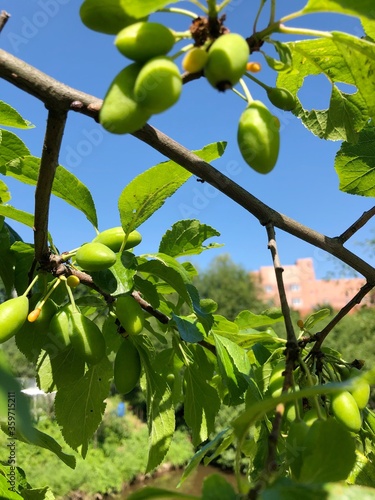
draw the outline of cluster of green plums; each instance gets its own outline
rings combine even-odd
[[[118,226],[105,230],[97,235],[92,241],[83,245],[75,252],[74,257],[75,263],[85,271],[93,272],[105,270],[113,266],[117,259],[116,254],[121,250],[127,250],[139,245],[142,240],[141,234],[135,230],[129,233],[125,241],[125,233],[122,227]]]
[[[51,297],[51,289],[44,294],[37,292],[32,294],[30,300],[25,294],[8,300],[0,304],[0,344],[15,336],[17,344],[28,345],[29,338],[35,345],[35,350],[42,349],[52,357],[72,348],[75,354],[89,365],[94,365],[100,362],[106,354],[106,344],[105,337],[96,322],[83,314],[73,300],[59,306]],[[116,319],[121,337],[121,345],[114,360],[114,381],[118,391],[125,394],[134,388],[139,379],[141,371],[140,356],[130,337],[141,333],[144,329],[145,313],[141,306],[131,293],[118,296],[111,307],[111,313]],[[132,248],[140,243],[142,238],[138,231],[132,231],[124,241],[125,233],[121,227],[114,227],[99,233],[92,242],[84,245],[77,250],[74,263],[86,271],[95,271],[107,269],[116,262],[116,253],[122,250]],[[73,274],[64,279],[57,278],[59,283],[65,282],[70,287],[75,288],[81,281]]]
[[[287,429],[286,448],[287,461],[294,479],[301,480],[300,476],[303,459],[312,450],[316,448],[316,439],[323,427],[327,429],[331,424],[332,430],[336,427],[344,429],[353,436],[357,436],[363,430],[375,438],[375,416],[367,406],[370,398],[370,386],[365,380],[360,380],[350,389],[309,399],[304,398],[286,405],[284,415],[284,425]],[[330,382],[338,382],[357,377],[361,373],[359,369],[342,360],[330,357],[329,361],[323,363],[323,369],[319,376],[312,370],[308,375],[298,366],[292,374],[296,384],[294,388],[296,392],[305,387]],[[284,382],[285,362],[284,357],[275,364],[270,375],[267,396],[275,398],[281,395]],[[296,459],[296,453],[301,455]]]
[[[350,390],[345,390],[320,399],[320,413],[311,401],[301,401],[300,410],[301,416],[305,423],[310,424],[319,417],[319,413],[326,418],[333,417],[351,432],[359,432],[362,426],[363,416],[362,412],[366,407],[369,401],[370,395],[370,385],[364,381],[360,381]],[[360,370],[348,364],[343,364],[343,360],[339,360],[329,363],[334,367],[325,378],[322,374],[319,379],[316,374],[310,373],[310,383],[315,384],[329,382],[329,381],[336,382],[346,380],[360,375]],[[277,397],[281,394],[284,381],[285,360],[281,359],[273,368],[269,379],[268,394],[272,397]],[[297,368],[294,374],[297,385],[296,389],[304,387],[310,384],[305,375]],[[293,409],[287,416],[289,420],[293,420],[295,416]]]
[[[179,100],[182,90],[182,75],[172,57],[168,55],[178,39],[175,32],[162,24],[143,19],[136,19],[128,15],[120,0],[85,0],[81,6],[80,13],[83,23],[90,29],[108,34],[116,35],[114,43],[118,50],[131,62],[115,76],[105,96],[99,116],[100,122],[106,130],[116,134],[132,133],[144,126],[152,115],[163,112],[172,106]],[[202,73],[213,88],[222,91],[231,89],[242,79],[248,67],[250,54],[248,41],[239,34],[226,32],[215,39],[209,38],[201,45],[186,46],[187,50],[182,61],[182,69],[188,73]],[[237,140],[241,154],[246,163],[259,173],[266,174],[274,168],[278,159],[280,143],[279,122],[263,102],[250,99],[247,95],[248,105],[241,115],[238,123]],[[291,111],[297,106],[295,98],[287,89],[272,87],[262,84],[271,103],[282,110]]]

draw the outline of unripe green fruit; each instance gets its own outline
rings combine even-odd
[[[47,334],[49,324],[53,316],[58,312],[58,308],[54,301],[48,299],[44,304],[40,311],[38,318],[34,322],[26,321],[20,330],[18,334],[29,334],[29,335],[33,332],[39,332],[37,333]],[[39,301],[43,298],[41,294],[38,293],[33,295],[29,302],[29,311],[34,311]]]
[[[85,0],[80,7],[80,16],[84,25],[90,29],[95,31],[107,34],[116,34],[125,27],[139,21],[139,20],[129,16],[123,8],[121,0]]]
[[[319,417],[318,413],[315,407],[313,407],[306,412],[304,413],[303,418],[304,422],[309,426],[311,426]],[[324,416],[323,412],[323,408],[322,411],[322,415]]]
[[[109,88],[104,99],[99,115],[99,120],[102,126],[108,131],[112,133],[119,134],[131,133],[143,127],[149,119],[152,113],[136,102],[134,95],[134,86],[139,73],[141,69],[141,65],[137,63],[132,63],[121,71],[114,79]]]
[[[359,409],[355,400],[351,394],[347,390],[333,396],[331,402],[331,407],[333,414],[337,420],[349,430],[353,432],[358,432],[360,429],[362,424],[361,415]]]
[[[286,458],[294,478],[298,479],[301,471],[302,463],[303,465],[302,456],[304,451],[306,447],[306,438],[310,428],[303,420],[297,420],[291,423],[286,441]]]
[[[267,95],[271,103],[278,108],[285,111],[289,111],[293,110],[296,106],[296,101],[294,97],[287,89],[283,88],[279,88],[275,87],[276,88],[269,88],[267,91]]]
[[[73,311],[69,317],[71,326],[70,335],[72,345],[75,350],[87,363],[96,364],[104,357],[106,348],[105,341],[103,336],[98,326],[90,319],[77,311]]]
[[[283,372],[285,371],[285,359],[280,359],[273,368],[271,374],[269,381],[268,392],[272,397],[277,397],[281,395],[282,391],[284,380]]]
[[[117,391],[122,394],[126,394],[135,388],[139,380],[141,372],[141,363],[139,354],[137,349],[129,339],[124,339],[124,340],[117,352],[114,363],[114,381]]]
[[[52,318],[49,325],[48,342],[42,347],[49,353],[54,352],[57,348],[60,352],[71,345],[71,323],[70,318],[74,310],[72,306],[69,303],[59,310]]]
[[[370,396],[370,385],[365,381],[359,381],[354,388],[349,391],[355,400],[359,409],[362,410],[367,406]],[[353,367],[350,371],[349,377],[352,378],[357,376],[361,374],[360,370]]]
[[[105,245],[110,248],[114,252],[118,252],[122,245],[125,235],[124,229],[120,226],[105,230],[97,235],[92,241],[94,243],[101,243]],[[134,247],[141,243],[142,239],[141,235],[138,231],[134,230],[128,236],[128,238],[124,247],[124,250]]]
[[[1,327],[0,332],[0,343],[4,343],[18,332],[26,321],[29,311],[29,302],[26,296],[20,296],[8,300],[0,304],[0,323]]]
[[[141,333],[143,329],[144,325],[144,314],[143,310],[137,301],[130,295],[122,295],[117,298],[116,303],[116,308],[115,313],[121,324],[127,333],[131,335],[136,335]]]
[[[208,58],[208,52],[200,47],[194,47],[190,50],[189,50],[183,59],[182,66],[184,70],[190,73],[194,73],[199,72],[203,70],[207,62]]]
[[[246,163],[256,171],[263,174],[269,173],[274,167],[278,159],[280,141],[279,128],[275,122],[274,117],[265,105],[260,101],[253,101],[242,114],[239,121],[237,136],[238,143],[240,151]]]
[[[119,51],[128,58],[138,62],[145,62],[157,56],[166,55],[172,48],[175,42],[174,36],[171,30],[162,24],[153,22],[139,22],[124,28],[118,33],[114,43]]]
[[[107,269],[111,267],[116,261],[116,256],[114,252],[107,246],[100,243],[87,243],[78,249],[75,256],[76,262],[82,268],[87,271],[98,271]]]
[[[166,378],[167,383],[172,390],[175,382],[175,375],[173,373],[169,373]]]
[[[182,88],[182,79],[177,65],[170,58],[161,56],[152,59],[145,63],[139,73],[134,85],[134,93],[135,99],[140,105],[148,110],[152,114],[161,113],[175,104],[178,100],[181,94]]]
[[[345,365],[337,364],[336,367],[340,374],[341,380],[347,380],[350,376],[350,369]]]
[[[249,55],[249,47],[246,41],[241,35],[234,33],[228,33],[217,38],[209,49],[207,62],[204,71],[207,79],[211,85],[220,91],[224,91],[229,88],[235,85],[245,73]]]

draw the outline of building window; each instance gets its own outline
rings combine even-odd
[[[265,292],[269,293],[273,291],[273,286],[271,285],[266,285],[264,288]]]
[[[300,289],[300,285],[298,284],[291,284],[290,286],[290,290],[293,291],[299,291]]]
[[[294,297],[296,298],[292,298],[291,303],[292,301],[292,305],[297,306],[302,304],[302,300],[298,297]]]

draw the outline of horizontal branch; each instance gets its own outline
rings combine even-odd
[[[266,205],[246,190],[186,148],[166,135],[147,124],[133,135],[195,175],[215,187],[258,219],[262,225],[270,224],[336,257],[365,277],[370,284],[375,284],[375,268],[345,248],[339,239],[326,236],[280,213]],[[97,120],[102,101],[97,98],[63,84],[1,49],[0,51],[0,76],[14,85],[39,99],[50,109],[73,110],[89,116]]]

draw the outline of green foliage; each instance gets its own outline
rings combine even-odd
[[[18,359],[11,336],[17,335],[16,346],[32,363],[39,387],[48,393],[55,392],[55,422],[40,421],[40,428],[34,428],[26,398],[5,363],[0,364],[1,441],[4,447],[8,436],[17,440],[18,458],[28,476],[45,484],[33,490],[21,469],[17,469],[17,492],[30,499],[54,498],[45,483],[62,496],[78,488],[89,494],[119,492],[122,482],[131,479],[140,471],[152,472],[168,458],[180,466],[191,457],[181,478],[182,483],[201,461],[233,463],[238,479],[238,493],[220,475],[209,476],[202,485],[200,500],[251,498],[257,493],[259,498],[331,498],[373,496],[375,416],[367,406],[368,386],[375,382],[375,369],[371,358],[373,310],[367,308],[343,320],[334,330],[333,339],[322,347],[313,335],[328,323],[330,310],[323,308],[299,323],[299,344],[290,329],[286,343],[282,313],[277,308],[265,309],[249,274],[226,255],[216,258],[200,276],[191,262],[178,260],[221,245],[205,241],[221,235],[217,230],[197,220],[178,221],[161,236],[158,252],[138,255],[127,239],[193,176],[190,170],[180,167],[181,157],[191,159],[189,151],[179,148],[168,160],[141,173],[123,188],[117,203],[121,232],[112,249],[105,245],[105,266],[98,256],[81,260],[80,249],[66,249],[61,255],[51,240],[55,228],[47,228],[48,201],[32,215],[8,204],[11,196],[5,182],[0,182],[0,276],[4,289],[1,312],[22,301],[20,318],[3,316],[4,346],[15,365]],[[244,79],[249,54],[269,42],[275,49],[277,58],[264,54],[271,69],[277,71],[273,88],[250,76],[250,80],[266,89],[275,105],[294,114],[309,131],[321,138],[343,142],[334,162],[342,191],[373,197],[373,149],[375,98],[374,10],[368,0],[308,1],[303,9],[276,21],[276,2],[272,2],[269,24],[249,38],[229,33],[221,12],[230,2],[192,2],[199,13],[168,7],[169,1],[111,0],[103,11],[102,1],[84,0],[79,11],[84,24],[92,30],[113,35],[140,19],[148,29],[147,17],[159,9],[202,21],[202,26],[181,34],[168,29],[168,43],[155,60],[151,51],[136,46],[143,62],[132,63],[114,77],[99,114],[99,122],[111,133],[159,134],[145,125],[151,114],[164,111],[179,99],[183,78],[174,60],[194,46],[209,53],[202,69],[213,90],[226,91],[239,81],[246,104],[245,114],[255,109],[257,122],[242,115],[239,126],[239,146],[246,162],[264,174],[276,165],[279,146],[279,125],[262,102],[253,100]],[[55,195],[82,212],[96,229],[98,218],[90,190],[62,166],[58,166],[49,190],[39,158],[30,155],[29,149],[14,132],[0,130],[0,173],[37,188],[36,194]],[[106,410],[109,392],[114,391],[114,360],[122,341],[129,333],[136,356],[135,377],[122,380],[122,388],[143,392],[147,415],[145,425],[128,415],[122,421]],[[284,22],[313,12],[336,13],[358,16],[370,37],[284,26]],[[308,76],[325,75],[332,87],[328,110],[304,109],[297,95]],[[31,128],[31,124],[9,105],[0,102],[0,123],[6,127]],[[214,142],[195,152],[198,167],[223,156],[226,142]],[[5,221],[4,217],[35,228],[34,244],[23,242]],[[193,497],[148,487],[130,498]],[[176,412],[181,409],[192,439],[185,448],[185,435],[176,430]],[[65,282],[70,275],[78,278],[82,292],[73,292]],[[54,301],[49,319],[38,323],[37,314]],[[181,52],[165,57],[176,41],[184,43]],[[0,468],[0,491],[4,492],[7,464]],[[338,88],[342,82],[356,87],[356,93],[348,94]],[[9,392],[17,393],[17,409],[9,408]],[[347,376],[353,366],[362,367],[361,357],[369,363],[352,376]],[[50,470],[58,471],[59,460],[70,466],[51,476]],[[255,29],[267,2],[261,0]],[[23,326],[29,311],[28,322],[35,321],[35,330]],[[268,225],[268,211],[263,211],[259,221]],[[285,34],[290,38],[287,43],[272,38]],[[210,183],[222,175],[212,170]],[[244,470],[249,481],[243,485],[240,476]],[[29,373],[25,362],[17,374]],[[274,89],[283,89],[283,103]],[[17,419],[17,432],[13,429],[11,416]],[[295,41],[292,35],[309,37]],[[47,108],[54,107],[50,96]],[[66,310],[72,317],[63,319]]]

